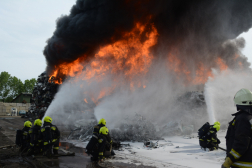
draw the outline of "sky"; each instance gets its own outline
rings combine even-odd
[[[75,3],[76,0],[7,0],[1,0],[0,3],[0,72],[5,71],[14,76],[18,77],[23,81],[27,79],[36,78],[43,72],[45,71],[46,64],[46,60],[43,54],[43,50],[46,44],[46,40],[51,37],[56,27],[56,19],[63,15],[69,14],[71,8]]]
[[[0,3],[0,72],[5,71],[19,78],[23,81],[27,79],[36,78],[43,72],[45,71],[46,65],[46,61],[43,54],[43,50],[46,44],[46,40],[52,36],[56,26],[56,21],[60,16],[69,14],[71,7],[75,4],[75,0],[9,0],[1,0]],[[242,37],[246,39],[246,46],[243,51],[243,54],[248,57],[249,62],[252,62],[252,28],[249,31],[240,35]]]

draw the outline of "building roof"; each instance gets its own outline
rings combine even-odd
[[[32,93],[24,92],[20,93],[17,97],[16,95],[16,98],[11,101],[13,102],[22,95],[32,95]]]

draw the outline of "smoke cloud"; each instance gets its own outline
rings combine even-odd
[[[206,115],[207,108],[204,106],[198,107],[191,104],[184,104],[178,100],[187,92],[198,90],[202,91],[206,80],[205,91],[208,97],[207,101],[208,111],[214,111],[217,119],[224,121],[221,113],[227,114],[226,110],[220,110],[219,98],[229,99],[229,96],[219,96],[221,89],[225,92],[236,84],[237,92],[241,85],[235,82],[231,85],[228,81],[240,76],[237,74],[250,73],[250,64],[241,52],[245,45],[244,38],[234,39],[241,33],[248,30],[252,25],[252,1],[246,0],[204,0],[193,0],[189,1],[179,0],[142,0],[138,1],[128,0],[123,1],[113,0],[78,0],[71,10],[70,15],[58,17],[56,29],[52,37],[48,40],[44,50],[44,54],[47,62],[47,72],[50,76],[57,70],[56,79],[62,78],[65,80],[51,105],[45,114],[63,121],[71,123],[82,118],[92,118],[93,110],[97,119],[104,117],[111,128],[120,125],[127,118],[134,118],[138,113],[161,127],[169,122],[174,121],[197,125],[203,124],[208,119]],[[126,53],[122,60],[118,61],[116,54],[118,48],[114,44],[115,52],[103,55],[99,52],[102,48],[120,41],[129,40],[128,33],[133,31],[136,25],[144,25],[144,29],[139,28],[135,33],[139,35],[141,44],[145,44],[156,29],[157,35],[152,40],[156,42],[148,48],[151,56],[151,62],[146,53],[134,60],[141,71],[134,76],[124,75],[129,71],[134,71],[134,66],[127,63],[138,53],[137,48],[128,41],[127,47],[121,49]],[[59,66],[77,61],[84,66],[75,77],[69,77],[65,72],[70,70]],[[90,74],[90,67],[107,69],[106,73],[94,73],[91,78],[87,78]],[[123,68],[111,68],[110,65],[119,66]],[[221,82],[226,83],[228,87],[223,86]],[[221,71],[228,69],[229,73]],[[231,104],[227,103],[223,106]]]
[[[220,57],[227,61],[227,57],[233,57],[233,55],[228,54],[223,54],[220,48],[224,41],[235,38],[241,33],[248,30],[252,24],[252,2],[248,0],[204,0],[206,1],[196,0],[187,1],[181,0],[163,0],[159,1],[149,0],[136,1],[132,0],[123,1],[111,0],[78,0],[71,10],[71,14],[58,18],[56,29],[52,37],[48,40],[44,50],[44,54],[47,61],[47,71],[50,75],[58,64],[72,62],[78,58],[83,56],[83,62],[87,62],[94,58],[94,54],[98,51],[100,47],[110,44],[123,38],[123,34],[133,29],[136,22],[147,23],[154,24],[159,34],[158,42],[153,49],[155,57],[166,57],[170,50],[175,48],[183,52],[179,56],[180,60],[187,61],[189,58],[192,65],[197,66],[199,62],[207,62],[211,66],[215,65],[214,58]],[[160,49],[163,53],[165,49],[167,53],[159,56]]]

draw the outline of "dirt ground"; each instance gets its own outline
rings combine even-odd
[[[54,157],[49,159],[41,155],[36,155],[35,157],[20,155],[19,148],[15,146],[16,130],[23,128],[23,124],[27,119],[16,116],[12,117],[4,116],[0,116],[0,168],[82,168],[86,167],[87,168],[98,168],[102,167],[113,168],[147,168],[148,166],[130,164],[120,163],[111,163],[108,161],[101,166],[96,163],[90,161],[90,157],[85,153],[85,149],[83,148],[76,147],[70,144],[62,142],[60,148],[60,149],[64,149],[75,153],[75,156],[68,156]],[[59,150],[59,154],[64,154],[63,150]]]
[[[19,125],[20,126],[26,120],[19,118],[21,117],[5,117],[7,118],[1,117],[0,120],[0,148],[1,146],[0,153],[0,168],[32,168],[32,166],[28,163],[20,156],[17,148],[16,148],[14,144],[15,140],[15,131],[16,129],[20,129]]]

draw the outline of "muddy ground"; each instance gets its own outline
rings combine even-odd
[[[76,147],[70,144],[62,142],[60,149],[65,149],[66,149],[75,153],[75,156],[68,156],[54,157],[49,159],[41,155],[38,155],[34,157],[27,157],[24,155],[20,156],[19,148],[15,146],[15,138],[17,129],[22,129],[24,123],[27,119],[19,117],[20,116],[14,117],[1,116],[0,119],[0,168],[59,168],[85,168],[83,167],[90,168],[97,168],[101,167],[114,168],[140,168],[149,167],[149,166],[129,164],[122,163],[118,162],[114,163],[110,163],[109,160],[105,161],[102,165],[98,165],[98,164],[90,161],[90,156],[87,156],[83,148]],[[65,153],[60,150],[58,153],[63,154]]]

